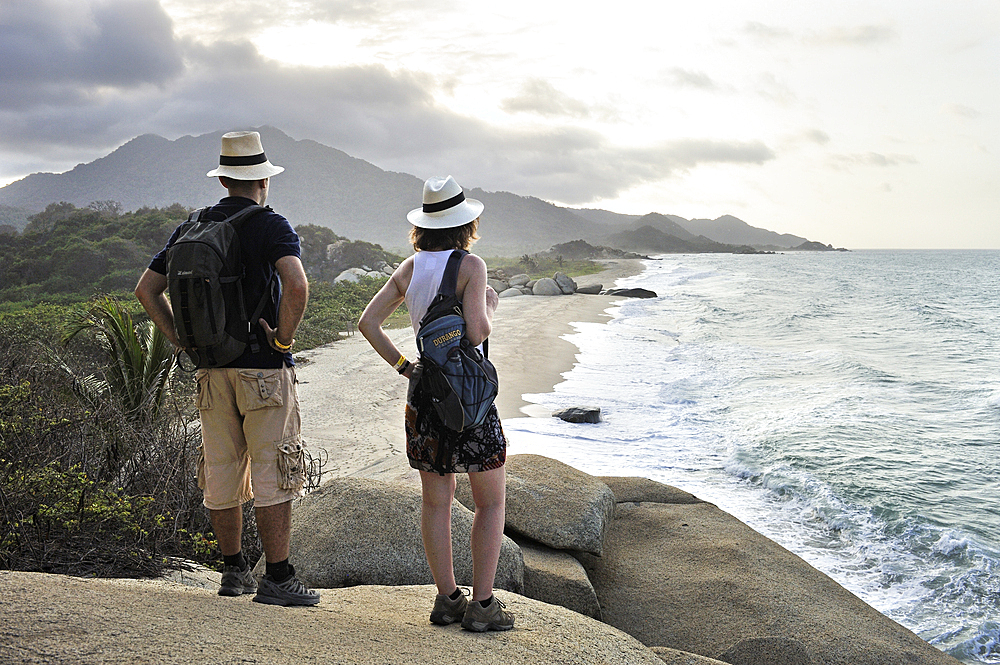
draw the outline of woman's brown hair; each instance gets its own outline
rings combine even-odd
[[[416,251],[431,251],[453,249],[462,249],[468,251],[474,242],[479,239],[477,233],[479,218],[461,226],[441,229],[428,229],[414,226],[410,229],[409,240]]]

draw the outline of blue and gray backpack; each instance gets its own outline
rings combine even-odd
[[[445,426],[459,432],[483,424],[498,392],[498,379],[495,367],[465,336],[466,329],[461,303],[455,295],[459,266],[467,251],[455,249],[448,260],[438,293],[420,322],[416,340],[420,356],[416,380],[428,395],[431,403]],[[484,341],[484,351],[489,349]]]

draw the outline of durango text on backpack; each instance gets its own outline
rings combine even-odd
[[[243,280],[246,272],[236,226],[258,212],[267,209],[258,205],[251,205],[222,220],[207,219],[204,208],[194,211],[180,228],[175,241],[166,254],[168,294],[174,315],[175,330],[185,352],[196,368],[221,367],[237,359],[249,344],[257,353],[259,346],[251,322],[256,321],[271,297],[272,284],[268,285],[253,314],[248,316],[243,291]]]

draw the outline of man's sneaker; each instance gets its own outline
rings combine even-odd
[[[223,570],[220,588],[217,595],[224,596],[239,596],[243,594],[249,594],[257,591],[257,582],[248,564],[247,566],[241,569],[237,566],[225,566]]]
[[[464,618],[468,604],[466,597],[468,591],[464,589],[459,589],[462,593],[458,599],[452,600],[448,595],[442,594],[437,594],[432,611],[430,615],[430,621],[435,624],[442,625],[448,625],[460,621]]]
[[[515,619],[513,613],[505,611],[505,604],[494,596],[493,600],[485,609],[478,600],[469,602],[462,624],[462,628],[477,632],[484,632],[489,630],[504,631],[513,628]]]
[[[291,574],[287,579],[280,583],[275,582],[270,576],[265,575],[261,578],[256,594],[253,599],[254,602],[284,606],[311,606],[320,602],[320,594],[316,591],[308,589],[295,575],[294,568],[290,566],[289,570]]]

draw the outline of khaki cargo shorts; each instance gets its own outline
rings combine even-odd
[[[248,369],[226,368],[200,369],[196,374],[198,386],[197,400],[202,430],[202,451],[198,466],[198,485],[204,492],[204,506],[211,510],[226,510],[254,499],[256,508],[283,503],[304,495],[303,488],[306,478],[304,445],[301,440],[301,422],[294,367],[277,369]]]

